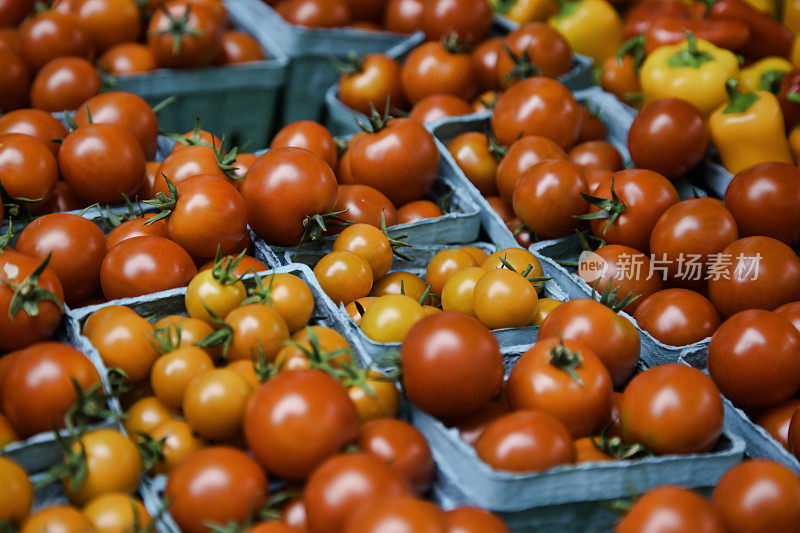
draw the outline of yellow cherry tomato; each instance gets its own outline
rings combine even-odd
[[[172,419],[165,422],[153,430],[151,434],[152,438],[156,441],[164,441],[162,452],[165,458],[154,466],[154,473],[167,474],[185,458],[191,454],[204,446],[204,442],[195,436],[190,425],[184,421]]]
[[[20,437],[12,427],[6,416],[0,413],[0,449],[13,442],[19,441]]]
[[[422,308],[423,314],[423,318],[431,315],[441,313],[443,309],[429,305],[423,305]]]
[[[286,273],[275,273],[265,277],[261,282],[268,295],[265,299],[265,303],[277,311],[284,318],[291,334],[301,329],[308,323],[314,309],[314,298],[310,289],[303,280],[294,275]]]
[[[223,367],[205,372],[194,379],[187,388],[183,400],[183,411],[186,421],[197,434],[204,438],[212,440],[221,440],[233,437],[239,433],[244,412],[252,390],[244,378],[232,370]]]
[[[0,521],[16,526],[20,526],[28,516],[34,499],[34,493],[32,485],[25,470],[18,464],[9,458],[0,456],[0,501]]]
[[[384,343],[402,342],[409,330],[420,320],[424,317],[422,309],[418,302],[408,296],[400,295],[386,295],[381,297],[366,310],[362,318],[361,328],[365,335],[375,342]]]
[[[244,284],[240,280],[232,283],[224,283],[216,280],[213,268],[198,273],[190,282],[186,290],[185,299],[186,308],[190,317],[199,319],[213,325],[214,321],[208,310],[218,317],[223,318],[234,308],[238,306],[247,296]]]
[[[227,348],[226,356],[229,361],[243,359],[249,361],[260,356],[263,351],[265,362],[269,362],[273,360],[285,341],[289,339],[289,329],[284,319],[274,308],[259,304],[248,304],[233,309],[225,318],[225,322],[231,329],[230,343]]]
[[[322,326],[310,326],[295,333],[291,338],[300,347],[290,344],[285,345],[279,352],[275,359],[275,363],[281,371],[310,368],[310,362],[306,352],[312,352],[311,338],[315,338],[322,354],[328,354],[338,351],[342,353],[329,361],[334,365],[349,362],[349,356],[350,344],[341,334],[330,328]]]
[[[380,280],[389,270],[393,262],[393,253],[392,246],[387,236],[378,228],[370,224],[358,223],[347,227],[338,235],[334,242],[333,251],[350,251],[360,256],[370,265],[374,280]]]
[[[96,533],[94,526],[86,516],[77,510],[67,505],[53,505],[40,510],[33,514],[23,525],[18,533]]]
[[[427,285],[420,277],[412,273],[404,271],[397,271],[389,273],[380,280],[374,283],[370,296],[375,296],[377,297],[390,294],[400,295],[402,294],[410,297],[418,302],[426,291]],[[432,302],[430,297],[426,303]]]
[[[123,425],[131,438],[135,438],[138,434],[142,433],[150,435],[155,428],[177,415],[177,413],[171,410],[158,399],[154,396],[149,396],[136,401],[127,411],[126,416],[123,420]]]
[[[91,314],[86,320],[82,329],[82,336],[91,337],[93,332],[99,324],[110,318],[113,318],[119,314],[124,314],[137,315],[134,311],[128,307],[119,305],[110,305],[100,309]]]
[[[81,505],[105,493],[116,492],[133,493],[138,487],[142,469],[142,461],[135,444],[119,432],[111,429],[100,429],[86,432],[71,447],[71,452],[79,456],[82,448],[86,456],[86,476],[78,491],[71,491],[71,477],[65,477],[62,484],[65,492],[70,502]]]
[[[362,423],[381,418],[392,418],[398,413],[400,398],[400,394],[394,382],[383,380],[385,375],[376,371],[370,371],[365,381],[365,385],[369,390],[369,392],[359,385],[348,386],[348,395],[355,406]]]
[[[152,522],[152,518],[149,514],[140,500],[124,493],[107,493],[94,499],[84,507],[83,513],[93,524],[97,533],[127,533],[146,530]]]
[[[474,304],[474,289],[477,282],[487,271],[480,267],[468,267],[460,270],[451,276],[445,284],[441,295],[442,307],[444,311],[449,311],[458,312],[475,317]]]
[[[261,382],[255,370],[253,361],[243,359],[239,359],[231,362],[224,367],[235,372],[245,379],[249,386],[254,390],[260,386]]]
[[[484,250],[478,247],[474,246],[465,246],[461,248],[461,249],[471,254],[475,259],[479,266],[481,264],[487,259],[488,255]]]
[[[512,247],[496,251],[489,256],[480,266],[486,270],[505,268],[501,258],[510,264],[518,273],[522,274],[530,266],[531,268],[526,277],[539,277],[543,276],[543,270],[540,263],[533,253],[523,248]]]
[[[537,294],[532,284],[519,274],[507,269],[494,269],[486,272],[477,282],[474,289],[474,310],[478,320],[490,329],[495,329],[527,326],[533,321],[537,299]]]
[[[434,255],[427,265],[425,281],[431,286],[431,292],[437,295],[441,295],[444,286],[447,280],[455,273],[463,268],[478,266],[478,263],[473,255],[469,252],[465,250],[457,248],[449,248],[441,251]]]
[[[215,331],[207,322],[199,319],[178,315],[169,315],[158,320],[153,326],[157,329],[163,329],[168,328],[169,334],[169,338],[173,344],[180,347],[195,345],[204,339],[204,338]],[[215,348],[205,349],[212,359],[218,358],[219,350]]]
[[[540,327],[545,318],[557,307],[563,303],[557,300],[549,298],[541,298],[536,301],[535,313],[532,325]]]
[[[324,256],[314,268],[314,273],[324,292],[337,304],[342,303],[346,304],[368,295],[372,288],[373,280],[372,267],[361,255],[348,251],[334,251]]]
[[[350,317],[356,325],[360,325],[362,316],[358,306],[360,306],[362,310],[365,310],[378,298],[373,296],[369,296],[362,298],[360,298],[348,304],[345,309]]]
[[[185,346],[161,356],[156,361],[151,371],[150,379],[151,387],[156,397],[169,409],[180,409],[185,392],[190,382],[199,375],[213,368],[213,361],[203,349],[193,346]]]

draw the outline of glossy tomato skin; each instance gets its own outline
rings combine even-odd
[[[0,181],[10,197],[47,201],[52,194],[58,177],[58,168],[56,160],[52,155],[47,144],[39,139],[23,133],[9,133],[0,136]]]
[[[60,281],[53,270],[47,266],[39,278],[39,287],[48,291],[54,295],[59,304],[49,300],[41,300],[38,304],[38,314],[32,316],[20,308],[13,316],[9,317],[11,303],[14,296],[14,290],[4,283],[0,287],[0,350],[5,352],[22,348],[50,337],[56,330],[61,320],[62,312],[60,305],[63,300],[63,293]],[[0,252],[0,280],[21,283],[40,265],[41,261],[11,250]]]
[[[13,525],[22,524],[27,518],[30,512],[34,497],[34,491],[28,475],[18,463],[3,456],[0,460],[0,469],[4,482],[3,487],[0,491],[0,518],[5,522]]]
[[[636,329],[631,322],[620,316],[604,305],[590,299],[575,299],[564,303],[555,308],[544,321],[539,332],[539,339],[554,338],[562,338],[566,341],[572,341],[588,346],[600,359],[609,371],[615,386],[620,387],[626,382],[635,369],[638,361],[640,346],[640,340]]]
[[[167,221],[162,219],[149,225],[145,225],[148,221],[156,215],[153,213],[148,213],[141,217],[129,220],[121,224],[115,228],[106,236],[109,250],[121,242],[128,239],[141,236],[152,236],[168,238]]]
[[[100,92],[101,88],[100,76],[91,62],[83,58],[74,56],[63,56],[52,60],[45,64],[33,79],[30,92],[30,101],[33,107],[50,112],[69,111],[77,109],[84,101]]]
[[[597,287],[598,291],[602,291],[610,284],[612,288],[618,289],[618,300],[622,299],[630,294],[637,298],[627,305],[624,310],[629,313],[634,313],[643,300],[663,288],[662,276],[663,272],[657,269],[657,265],[651,261],[649,257],[635,249],[628,246],[609,244],[597,249],[593,254],[587,257],[579,264],[578,275],[592,287]],[[595,261],[603,263],[603,270],[599,272],[588,267]]]
[[[243,423],[245,437],[256,458],[270,471],[283,478],[294,480],[303,480],[324,460],[335,453],[345,444],[355,439],[358,433],[358,415],[344,388],[331,377],[318,370],[295,370],[279,374],[255,391],[248,404]],[[277,417],[276,410],[292,405],[291,415]]]
[[[539,341],[519,358],[507,381],[506,390],[511,408],[515,410],[537,410],[551,414],[561,421],[575,438],[587,436],[602,428],[610,419],[613,386],[610,375],[598,357],[588,348],[577,343],[550,338]],[[577,353],[578,366],[573,369],[579,379],[574,378],[555,363],[558,354],[565,352]]]
[[[141,97],[132,93],[121,91],[112,91],[92,97],[82,104],[73,117],[78,127],[86,127],[89,123],[89,114],[91,118],[91,122],[97,124],[111,124],[121,126],[129,130],[135,136],[141,147],[146,160],[153,160],[156,154],[158,130],[158,119],[148,103]],[[96,0],[84,0],[84,3],[91,2]]]
[[[566,236],[578,228],[582,221],[574,217],[586,214],[589,205],[580,193],[588,194],[588,187],[582,172],[572,162],[559,160],[541,162],[520,175],[513,194],[513,206],[515,212],[525,226],[542,239],[548,239]]]
[[[769,408],[761,413],[753,419],[755,423],[763,428],[777,441],[786,449],[791,451],[790,440],[790,430],[793,416],[800,410],[800,399],[792,398]]]
[[[108,204],[122,203],[122,193],[130,198],[134,197],[144,179],[145,159],[141,147],[135,136],[128,130],[120,126],[105,124],[89,124],[67,135],[59,153],[59,165],[63,179],[75,193],[88,202],[98,202]]]
[[[331,133],[323,126],[317,122],[306,120],[301,120],[286,125],[274,137],[270,145],[271,149],[286,146],[306,149],[316,154],[329,164],[330,168],[336,171],[338,164],[338,157],[337,146]]]
[[[788,399],[800,388],[800,359],[796,358],[800,346],[800,335],[791,323],[774,313],[762,310],[748,310],[736,314],[723,323],[711,339],[708,349],[708,370],[721,392],[737,406],[746,407],[767,407]]]
[[[352,175],[353,183],[372,186],[386,195],[394,205],[401,205],[424,196],[431,188],[436,178],[439,167],[439,155],[432,135],[421,125],[409,119],[400,118],[389,121],[388,125],[378,133],[367,135],[353,139],[348,150]],[[415,154],[415,158],[408,158],[409,153]]]
[[[405,224],[424,219],[441,217],[444,214],[438,205],[428,200],[418,200],[404,204],[397,209],[397,224]]]
[[[447,533],[510,533],[510,529],[505,524],[498,516],[486,510],[475,507],[462,506],[444,513],[448,528]]]
[[[583,142],[575,146],[569,153],[569,160],[582,171],[586,172],[594,170],[605,170],[613,172],[619,171],[623,168],[623,164],[621,156],[613,144],[603,140],[592,140]]]
[[[303,234],[303,220],[310,215],[330,213],[335,204],[337,183],[333,172],[328,164],[317,155],[307,150],[291,147],[281,147],[269,151],[260,157],[249,169],[240,189],[247,211],[247,220],[254,231],[271,244],[290,246],[298,244]]]
[[[516,83],[499,97],[492,113],[491,124],[499,143],[503,145],[509,145],[522,135],[543,135],[555,140],[563,149],[570,149],[577,139],[580,131],[580,113],[578,105],[571,92],[558,81],[542,77],[534,77]]]
[[[436,94],[448,94],[470,101],[477,93],[477,75],[470,54],[447,50],[445,45],[437,41],[429,41],[413,49],[403,63],[400,74],[404,91],[410,103],[415,104],[424,97]]]
[[[625,389],[620,406],[620,425],[624,441],[642,443],[657,454],[692,453],[706,452],[714,447],[721,433],[724,415],[720,391],[711,379],[701,371],[688,366],[673,363],[646,370],[634,377]]]
[[[663,486],[649,492],[640,498],[617,525],[614,533],[639,533],[655,531],[664,531],[662,524],[668,524],[668,531],[676,533],[723,533],[727,531],[718,512],[707,500],[693,490],[675,486]]]
[[[44,342],[32,345],[22,350],[9,366],[3,384],[3,411],[16,431],[25,438],[38,433],[51,430],[53,426],[64,427],[64,416],[75,401],[76,395],[72,379],[84,390],[100,382],[100,376],[90,361],[79,351],[64,344],[55,342]]]
[[[367,504],[347,521],[344,533],[387,533],[398,530],[409,533],[447,533],[445,516],[442,510],[431,502],[407,496],[402,496],[395,498],[387,497],[378,499]]]
[[[775,462],[761,459],[747,461],[729,470],[720,481],[711,498],[722,519],[728,533],[754,533],[764,531],[782,531],[793,533],[800,531],[800,479],[795,472]]]
[[[757,235],[773,237],[793,247],[800,242],[800,169],[792,165],[779,162],[768,162],[759,164],[739,172],[730,183],[725,193],[724,201],[727,208],[732,212],[743,237]]]
[[[34,7],[34,3],[29,0],[15,1],[7,1],[0,4],[0,25],[5,26],[14,26],[24,19],[25,16],[32,11]]]
[[[457,416],[466,414],[486,404],[499,389],[502,383],[504,369],[498,343],[490,331],[475,318],[455,313],[439,313],[425,318],[417,323],[407,334],[401,350],[403,369],[403,383],[409,399],[422,409],[437,416]]]
[[[339,97],[344,104],[353,109],[369,116],[373,109],[383,109],[387,104],[392,107],[400,109],[404,108],[404,98],[400,78],[400,67],[396,60],[384,54],[368,54],[363,57],[360,70],[352,74],[343,74],[338,81]]]
[[[96,530],[94,526],[85,515],[76,509],[66,504],[54,505],[41,509],[33,514],[23,525],[20,530],[20,533],[33,533],[56,530],[68,533],[88,533]]]
[[[25,61],[36,72],[50,61],[59,57],[66,56],[89,57],[92,46],[88,36],[76,18],[70,14],[64,14],[54,10],[45,10],[26,19],[20,26],[18,31],[20,51]]]
[[[150,48],[145,45],[137,43],[123,43],[113,46],[105,51],[98,61],[99,66],[105,70],[108,74],[115,75],[133,75],[154,70],[158,68],[155,56]]]
[[[488,31],[491,25],[493,12],[488,3],[478,0],[432,0],[424,3],[422,18],[422,28],[428,40],[437,40],[452,32],[456,33],[462,38],[474,43],[481,41]]]
[[[710,143],[710,132],[708,124],[702,113],[692,104],[684,100],[676,98],[666,98],[649,103],[638,113],[633,122],[628,137],[628,145],[634,164],[638,167],[655,171],[670,179],[676,179],[696,166],[704,158]]]
[[[81,26],[87,34],[95,49],[99,53],[118,43],[134,41],[138,39],[141,29],[141,17],[138,6],[133,0],[79,0],[73,10]],[[113,27],[113,31],[108,30]]]
[[[222,65],[226,65],[265,60],[265,54],[257,40],[249,34],[245,32],[237,30],[227,30],[222,34],[220,50],[214,61],[214,64]]]
[[[542,22],[533,21],[523,24],[506,36],[505,43],[514,54],[519,57],[525,57],[539,69],[541,76],[556,78],[568,72],[572,67],[572,50],[568,42],[557,30]],[[498,59],[497,73],[499,85],[506,87],[519,80],[511,73],[516,64],[504,47]]]
[[[550,138],[539,135],[528,135],[512,143],[498,166],[496,174],[497,188],[500,196],[507,204],[511,205],[515,188],[522,175],[535,165],[548,160],[567,160],[567,155],[563,148]]]
[[[385,6],[383,22],[386,30],[398,33],[412,33],[421,28],[424,5],[424,0],[389,0]]]
[[[423,125],[450,117],[460,116],[469,114],[473,112],[470,104],[462,98],[449,94],[431,94],[420,99],[412,108],[408,116],[409,119]]]
[[[656,172],[640,169],[631,169],[614,173],[611,179],[607,179],[600,183],[591,195],[611,200],[611,187],[613,183],[616,194],[625,205],[625,209],[608,228],[608,219],[598,219],[590,221],[593,234],[609,243],[629,246],[645,253],[649,252],[650,236],[660,216],[671,206],[679,202],[677,191],[670,181]],[[600,208],[594,205],[590,207],[590,213],[597,213]]]
[[[315,469],[309,478],[303,493],[303,498],[307,513],[309,525],[315,531],[321,533],[335,533],[342,530],[350,518],[372,500],[381,497],[397,497],[411,494],[409,484],[403,477],[377,458],[362,453],[337,454],[324,462]]]
[[[103,260],[100,279],[103,292],[108,300],[142,295],[177,287],[186,286],[197,273],[197,269],[190,255],[175,242],[164,238],[151,236],[143,236],[125,240],[110,250]]]
[[[724,318],[746,309],[764,309],[771,310],[793,301],[800,300],[800,259],[794,251],[781,241],[768,237],[746,237],[732,243],[724,249],[713,266],[719,273],[708,280],[709,298]]]
[[[666,262],[668,281],[675,285],[704,293],[707,287],[708,263],[710,254],[718,254],[738,238],[738,230],[736,222],[731,212],[716,199],[706,197],[683,200],[671,206],[658,218],[649,240],[651,252],[657,260]],[[690,262],[697,266],[689,266]]]
[[[205,5],[185,0],[170,0],[164,4],[163,9],[156,11],[150,20],[147,30],[147,43],[153,52],[159,66],[169,68],[196,67],[210,64],[216,56],[221,46],[223,27],[222,21]],[[180,41],[180,45],[175,44],[176,36],[167,31],[171,25],[169,15],[179,20],[188,17],[186,24],[188,28],[195,31],[190,34],[184,34]]]
[[[718,313],[711,302],[699,293],[686,289],[665,289],[652,294],[641,302],[634,314],[637,324],[659,341],[670,346],[683,346],[695,343],[711,336],[722,323]]]
[[[304,26],[322,28],[345,26],[350,22],[351,18],[349,6],[345,0],[287,0],[278,6],[279,13],[290,23]]]
[[[800,301],[795,302],[791,302],[775,309],[775,313],[781,316],[793,324],[798,331],[800,331]]]
[[[53,141],[53,139],[63,139],[67,133],[65,126],[49,113],[36,109],[20,109],[4,113],[0,118],[0,135],[12,133],[21,133],[35,137],[47,144],[53,155],[57,156],[61,144]]]
[[[176,467],[168,477],[165,494],[171,500],[170,513],[182,530],[192,533],[201,533],[207,531],[205,522],[224,524],[234,521],[241,522],[246,520],[254,508],[258,508],[267,497],[269,490],[266,476],[256,462],[242,451],[230,447],[216,446],[197,451],[192,454]]]
[[[176,186],[188,178],[198,174],[208,174],[224,179],[229,179],[219,166],[216,159],[214,148],[202,144],[186,146],[175,150],[162,161],[155,174],[153,184],[147,187],[149,194],[154,197],[159,191],[168,196],[167,177]],[[215,146],[220,146],[219,141]],[[176,143],[176,147],[181,145]]]
[[[100,288],[100,268],[108,249],[106,237],[97,225],[82,216],[63,213],[46,215],[29,223],[19,235],[15,248],[20,253],[43,260],[48,254],[52,254],[49,266],[58,276],[64,291],[64,299],[67,304],[73,304],[89,297]]]
[[[347,211],[339,216],[355,223],[366,223],[377,227],[381,226],[381,213],[383,213],[387,228],[397,223],[397,211],[389,199],[382,193],[373,187],[362,185],[347,185],[343,184],[338,186],[337,191],[334,212]],[[343,229],[339,228],[332,231],[334,234],[339,232]]]
[[[358,442],[359,448],[366,453],[374,456],[386,463],[394,470],[402,475],[411,485],[418,494],[424,494],[429,488],[433,478],[435,466],[429,445],[423,435],[413,426],[400,420],[386,418],[368,422],[362,426]]]
[[[3,100],[0,104],[0,112],[5,112],[24,107],[28,101],[28,95],[31,78],[31,74],[29,69],[20,55],[15,51],[9,48],[0,47],[0,61],[4,66],[4,70],[0,79],[0,89],[3,94]]]
[[[244,200],[235,187],[227,181],[211,175],[197,175],[184,180],[177,188],[178,200],[167,222],[169,236],[192,256],[205,258],[213,257],[219,248],[222,254],[230,253],[242,239],[246,230],[247,218]]]
[[[499,87],[498,80],[498,67],[500,55],[505,53],[503,37],[490,37],[477,44],[472,51],[472,60],[475,67],[479,90],[482,92],[492,90]]]
[[[788,437],[789,449],[796,457],[800,458],[800,407],[792,417],[789,428]]]
[[[572,463],[575,459],[575,450],[574,443],[567,428],[556,418],[549,414],[540,411],[520,410],[500,417],[489,424],[474,445],[480,458],[495,470],[499,470],[524,473],[543,471],[558,465]]]

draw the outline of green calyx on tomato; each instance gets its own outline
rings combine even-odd
[[[502,267],[517,273],[530,282],[537,288],[539,288],[543,282],[553,279],[552,277],[542,276],[528,276],[534,267],[532,264],[528,264],[526,268],[522,272],[518,272],[516,268],[512,264],[507,261],[506,257],[499,257],[500,262],[502,263]]]
[[[76,396],[75,402],[67,411],[64,418],[66,428],[71,434],[76,433],[81,434],[87,431],[90,422],[109,419],[120,421],[124,415],[112,411],[108,406],[108,399],[119,395],[125,389],[116,389],[107,394],[104,389],[102,383],[95,384],[85,390],[80,385],[75,379],[71,378]],[[125,375],[123,371],[117,368],[109,369],[111,379],[115,375]]]
[[[306,217],[302,222],[304,231],[295,253],[295,258],[305,242],[317,242],[323,239],[325,234],[329,228],[347,227],[353,222],[340,216],[348,211],[348,208],[340,211],[328,213],[311,215]]]
[[[9,317],[14,322],[14,317],[18,311],[22,310],[29,316],[34,317],[39,314],[39,302],[44,301],[52,301],[59,309],[63,311],[63,304],[52,292],[39,286],[38,282],[40,276],[44,271],[51,259],[53,253],[49,253],[44,259],[22,282],[16,282],[5,279],[0,280],[4,284],[13,290],[13,295],[9,307]],[[13,265],[7,265],[8,269]]]
[[[611,189],[611,199],[593,196],[587,193],[581,192],[581,196],[589,203],[598,207],[599,211],[582,215],[573,215],[578,219],[584,220],[609,219],[603,230],[604,235],[608,229],[626,209],[625,203],[616,195],[614,180],[612,176]]]
[[[494,11],[500,14],[506,14],[510,12],[512,8],[516,5],[518,0],[493,0],[491,3]]]
[[[70,441],[68,442],[55,428],[53,432],[57,444],[64,451],[64,458],[62,462],[54,465],[48,472],[48,475],[38,481],[34,486],[36,490],[38,490],[59,481],[69,478],[69,490],[74,493],[78,492],[83,486],[89,473],[88,468],[86,451],[81,438],[80,434],[74,431],[70,432]],[[79,451],[75,453],[72,444],[77,442]]]
[[[609,308],[616,313],[618,313],[640,297],[641,295],[634,295],[633,290],[620,300],[618,294],[622,285],[612,288],[613,279],[609,279],[598,299],[597,296],[597,290],[600,279],[592,286],[592,298]]]
[[[171,214],[177,203],[178,196],[176,187],[172,181],[163,173],[162,173],[168,188],[168,196],[161,192],[157,192],[155,200],[145,200],[144,203],[158,208],[161,212],[144,223],[144,227],[148,227],[156,222],[167,218]]]
[[[240,281],[244,276],[236,276],[234,273],[239,264],[246,253],[246,250],[242,250],[236,257],[227,256],[223,258],[221,254],[221,245],[218,244],[215,260],[212,269],[212,278],[221,285],[232,285]]]
[[[272,290],[274,278],[274,274],[269,276],[269,283],[266,287],[263,282],[263,278],[257,274],[253,278],[255,286],[247,290],[248,296],[240,305],[245,305],[254,303],[272,305]]]
[[[202,128],[200,118],[196,117],[195,123],[191,135],[187,137],[177,133],[168,132],[163,134],[184,146],[189,146],[200,145],[213,148],[210,144],[203,140],[202,133]]]
[[[441,39],[442,46],[449,54],[465,54],[470,51],[471,47],[468,41],[462,38],[455,32],[450,32]]]
[[[583,387],[584,383],[575,370],[583,365],[583,358],[579,351],[572,351],[564,345],[562,339],[559,344],[553,347],[550,352],[549,364],[567,373],[571,379]]]
[[[487,135],[487,143],[489,152],[497,162],[501,161],[508,151],[509,147],[500,145],[497,141],[494,131],[490,125]],[[481,103],[489,109],[492,109],[497,100],[497,96],[495,96],[495,100],[490,104],[488,104],[481,99]]]
[[[409,261],[412,259],[398,250],[400,248],[406,247],[413,248],[413,246],[403,240],[408,237],[408,233],[402,233],[390,236],[387,229],[384,210],[381,210],[381,231],[387,239],[392,249],[392,254],[404,260]]]
[[[629,55],[633,58],[635,71],[638,75],[641,66],[646,58],[645,49],[645,34],[639,34],[625,41],[619,49],[616,56],[618,62],[621,64],[624,56]]]
[[[148,434],[143,432],[138,432],[136,442],[139,453],[142,458],[142,468],[143,472],[151,472],[155,466],[165,460],[164,448],[166,441],[166,437],[157,440]]]
[[[756,92],[741,93],[738,89],[738,80],[731,78],[726,81],[725,87],[729,97],[729,102],[723,110],[722,114],[738,114],[747,112],[760,97]]]
[[[125,206],[127,209],[127,213],[115,213],[111,210],[111,206],[105,205],[105,213],[102,206],[98,203],[93,204],[82,210],[79,214],[82,216],[93,209],[97,209],[99,215],[92,218],[93,221],[101,224],[110,231],[124,223],[131,220],[142,217],[144,214],[140,207],[139,213],[136,212],[136,208],[131,200],[125,193],[121,193]]]
[[[344,76],[351,76],[362,72],[364,67],[364,61],[363,57],[359,56],[355,51],[351,50],[347,55],[343,62],[333,55],[330,59],[338,73]]]
[[[710,62],[714,60],[713,56],[707,52],[699,50],[697,46],[697,40],[693,33],[687,31],[686,36],[687,48],[676,52],[668,61],[669,66],[675,68],[687,67],[696,69],[701,67],[705,63]]]
[[[172,34],[174,39],[172,49],[172,54],[177,54],[182,48],[183,39],[188,36],[198,36],[203,34],[205,30],[191,27],[190,22],[191,8],[191,4],[187,4],[184,14],[180,17],[176,17],[161,6],[170,24],[165,28],[152,30],[148,31],[148,35],[159,35]]]
[[[646,457],[655,455],[652,451],[644,445],[639,443],[625,443],[619,436],[613,436],[609,437],[608,432],[615,422],[613,419],[604,427],[599,436],[591,436],[590,438],[592,443],[598,450],[615,459],[628,459]]]
[[[530,46],[521,54],[515,54],[507,44],[504,44],[505,51],[513,61],[514,66],[503,78],[503,83],[508,83],[514,80],[521,80],[541,75],[541,70],[530,58]]]
[[[155,328],[150,334],[150,338],[146,341],[161,355],[177,350],[181,342],[181,327],[177,324],[172,324],[159,328]]]

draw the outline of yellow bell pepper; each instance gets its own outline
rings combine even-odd
[[[793,65],[786,59],[782,57],[773,56],[764,58],[741,70],[738,75],[739,89],[742,92],[751,92],[759,90],[765,90],[776,94],[780,88],[780,83],[785,74],[794,69]]]
[[[746,2],[762,12],[769,15],[773,18],[775,18],[776,12],[776,5],[775,0],[745,0]]]
[[[613,56],[622,44],[624,29],[624,24],[615,9],[605,0],[559,0],[560,8],[559,12],[549,19],[548,23],[560,32],[567,40],[575,52],[594,58],[595,64],[600,65],[609,57]]]
[[[782,14],[782,21],[796,36],[800,30],[800,0],[784,0]]]
[[[673,45],[662,46],[653,51],[643,63],[640,73],[644,105],[656,100],[669,97],[681,98],[695,105],[703,114],[708,115],[728,99],[725,87],[726,80],[737,76],[739,70],[737,58],[733,52],[720,48],[705,40],[697,39],[689,33],[686,41]]]
[[[533,21],[544,21],[558,11],[559,7],[556,0],[490,0],[492,7],[498,14],[502,15],[511,20],[521,24]]]
[[[790,133],[788,138],[791,152],[794,158],[795,162],[800,161],[800,125],[794,127]]]
[[[710,116],[709,123],[712,140],[718,151],[723,165],[728,171],[734,174],[759,163],[773,161],[793,163],[789,142],[785,133],[783,115],[777,99],[771,92],[761,90],[745,93],[738,91],[736,79],[729,79],[726,84],[726,89],[729,95],[729,101],[721,106]]]

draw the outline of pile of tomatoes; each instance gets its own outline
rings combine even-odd
[[[265,59],[265,54],[257,40],[245,32],[231,29],[227,11],[221,0],[193,0],[153,1],[140,4],[132,0],[65,0],[55,2],[46,9],[33,11],[33,3],[25,1],[9,2],[0,15],[0,61],[4,66],[0,87],[0,111],[7,112],[28,105],[47,112],[70,111],[78,109],[82,102],[99,93],[103,87],[102,75],[135,75],[161,68],[188,68],[209,65],[228,65]]]

